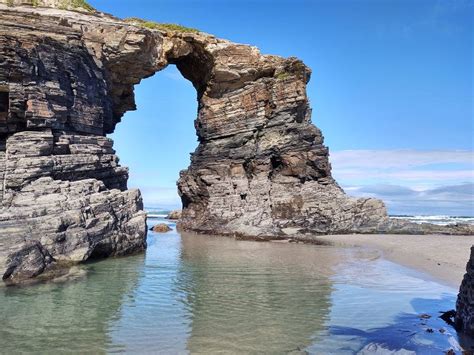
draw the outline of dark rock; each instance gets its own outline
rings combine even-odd
[[[6,270],[1,279],[10,283],[15,283],[36,277],[43,272],[54,260],[47,250],[43,247],[39,241],[31,240],[19,247],[19,250],[9,255],[6,262]]]
[[[455,325],[458,330],[471,336],[474,336],[474,245],[471,249],[470,259],[467,264],[466,269],[466,273],[461,284],[456,304],[456,309],[454,321]],[[453,316],[451,312],[449,316]]]
[[[442,312],[440,316],[438,317],[445,321],[448,325],[454,326],[455,324],[454,320],[456,316],[456,311],[454,310],[449,310],[451,311]]]

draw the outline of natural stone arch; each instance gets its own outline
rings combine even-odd
[[[123,255],[143,250],[146,246],[146,219],[139,190],[127,190],[128,169],[120,165],[111,140],[107,138],[126,111],[135,109],[133,90],[135,84],[173,63],[197,90],[198,115],[195,123],[199,144],[192,156],[190,167],[181,173],[178,185],[184,208],[181,227],[188,230],[260,239],[290,237],[300,240],[317,233],[387,232],[396,228],[415,232],[431,232],[435,229],[388,221],[383,203],[373,199],[348,197],[332,178],[328,155],[320,130],[311,123],[306,87],[311,71],[298,59],[263,55],[254,47],[237,44],[200,33],[145,29],[140,22],[128,23],[108,15],[26,6],[8,7],[0,0],[0,86],[8,92],[9,105],[6,119],[0,123],[0,273],[8,281],[20,280],[49,270],[53,262],[81,262],[93,256]]]
[[[257,48],[221,40],[205,34],[185,33],[162,33],[156,38],[157,32],[147,31],[155,43],[162,41],[163,52],[150,52],[155,66],[147,69],[151,72],[135,74],[138,80],[171,64],[176,64],[183,76],[192,82],[197,91],[198,103],[198,114],[195,124],[199,145],[192,157],[190,168],[181,172],[178,186],[184,209],[181,227],[197,231],[238,235],[255,238],[276,237],[303,231],[330,233],[374,230],[387,219],[382,202],[371,199],[354,199],[347,197],[332,178],[327,149],[323,144],[322,134],[310,121],[311,112],[306,94],[306,85],[310,77],[310,70],[298,59],[261,55]],[[109,58],[106,64],[110,72],[124,68],[116,64],[115,58]],[[130,87],[125,90],[132,97],[134,88]],[[123,87],[123,82],[113,82],[113,86]],[[128,73],[137,71],[127,67]],[[142,49],[140,56],[146,55]],[[121,110],[129,109],[121,106]]]

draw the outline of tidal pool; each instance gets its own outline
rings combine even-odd
[[[147,253],[143,255],[106,260],[77,267],[67,281],[50,282],[27,287],[0,287],[0,326],[1,353],[33,352],[127,353],[200,354],[224,353],[319,354],[349,354],[400,350],[404,353],[439,353],[450,349],[460,351],[459,340],[453,329],[438,318],[438,312],[454,308],[456,290],[438,283],[424,275],[384,260],[374,251],[299,244],[239,241],[228,238],[179,233],[174,230],[165,234],[149,233]],[[148,221],[156,224],[158,218]]]

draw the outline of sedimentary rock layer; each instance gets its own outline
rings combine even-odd
[[[183,203],[181,227],[190,230],[255,238],[278,238],[304,233],[384,232],[412,226],[388,221],[384,204],[376,199],[348,197],[332,178],[328,152],[319,129],[312,124],[306,88],[311,72],[300,60],[260,54],[257,48],[225,41],[203,33],[145,28],[139,20],[123,21],[108,15],[29,6],[6,6],[0,1],[0,178],[0,274],[8,281],[35,276],[49,269],[55,261],[79,262],[94,257],[128,254],[145,248],[145,216],[139,191],[127,189],[128,170],[120,166],[111,140],[107,138],[126,111],[135,109],[133,89],[140,81],[171,64],[175,64],[184,77],[192,82],[197,92],[198,112],[195,124],[199,145],[188,169],[181,172],[178,187]],[[44,0],[34,4],[53,5],[58,1]],[[416,226],[417,232],[428,230]],[[13,3],[34,3],[26,0]]]

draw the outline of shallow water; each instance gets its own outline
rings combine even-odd
[[[376,252],[321,246],[281,243],[261,243],[172,232],[165,234],[149,233],[149,246],[145,255],[107,260],[78,267],[67,282],[53,282],[27,287],[0,288],[0,336],[2,353],[27,352],[71,352],[94,353],[117,352],[142,353],[279,353],[352,354],[384,349],[412,351],[418,353],[438,353],[450,349],[459,350],[458,339],[453,329],[437,318],[439,312],[454,308],[456,290],[439,284],[421,274],[381,259]],[[432,315],[430,319],[419,318],[424,313]]]

